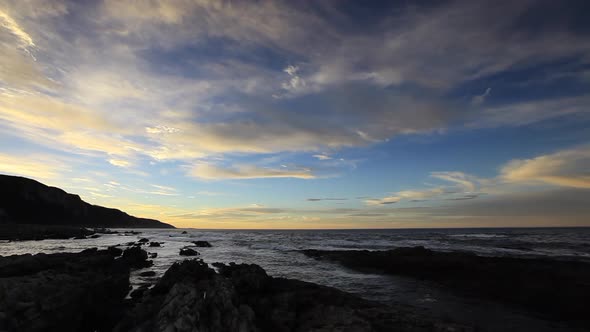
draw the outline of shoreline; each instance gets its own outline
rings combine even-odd
[[[317,260],[334,262],[348,268],[365,273],[374,273],[413,278],[433,283],[437,287],[468,298],[482,299],[524,310],[556,322],[563,322],[572,327],[590,326],[590,319],[587,315],[585,304],[590,300],[590,263],[575,261],[566,261],[543,258],[494,257],[480,256],[470,252],[445,252],[429,250],[422,247],[408,247],[389,250],[301,250],[303,254]]]
[[[233,264],[213,263],[213,268],[198,258],[174,263],[159,280],[128,299],[130,289],[129,274],[134,269],[150,266],[147,253],[138,246],[131,246],[125,250],[115,249],[104,250],[88,249],[78,253],[0,256],[0,329],[10,331],[38,331],[50,329],[68,331],[187,331],[196,329],[210,331],[386,331],[393,329],[401,331],[475,331],[470,327],[421,315],[408,309],[395,308],[367,300],[334,288],[293,279],[271,277],[256,264]]]

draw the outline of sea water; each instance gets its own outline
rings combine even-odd
[[[423,311],[429,314],[460,320],[484,327],[488,331],[519,330],[525,326],[529,331],[531,327],[538,331],[561,331],[567,328],[533,316],[489,302],[459,297],[432,284],[410,278],[364,273],[344,268],[336,263],[315,260],[302,254],[299,250],[306,249],[341,250],[384,250],[398,247],[419,246],[442,251],[470,251],[484,256],[541,257],[563,260],[590,261],[590,228],[500,228],[494,229],[438,229],[364,230],[209,230],[187,229],[140,229],[138,234],[127,234],[122,229],[116,234],[103,234],[96,239],[73,240],[53,240],[10,242],[0,242],[0,256],[30,253],[78,252],[91,247],[104,248],[115,245],[125,249],[125,244],[143,238],[162,243],[160,247],[144,247],[148,252],[157,254],[152,267],[132,272],[131,283],[136,287],[143,283],[156,281],[175,261],[192,258],[179,255],[180,248],[192,245],[192,241],[205,240],[213,245],[209,248],[195,248],[206,263],[220,262],[253,263],[260,265],[272,276],[298,279],[333,287],[356,294],[367,299]],[[156,271],[156,277],[140,277],[140,273],[147,270]]]

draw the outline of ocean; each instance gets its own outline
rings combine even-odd
[[[11,242],[0,242],[0,256],[30,253],[76,252],[93,247],[103,248],[119,245],[124,249],[124,244],[143,238],[162,243],[161,247],[146,247],[146,251],[158,254],[152,267],[132,272],[131,283],[136,287],[142,283],[151,282],[161,275],[176,261],[192,258],[178,255],[181,248],[192,245],[191,241],[204,240],[212,244],[212,248],[195,248],[206,263],[218,262],[255,263],[264,268],[270,276],[293,278],[333,287],[356,294],[367,299],[402,307],[409,307],[442,317],[463,321],[483,327],[483,331],[518,331],[520,326],[535,327],[539,331],[565,331],[569,329],[553,322],[489,302],[460,297],[441,289],[430,283],[409,278],[359,272],[344,268],[335,263],[314,260],[297,251],[302,249],[347,250],[381,250],[399,247],[419,246],[442,251],[469,251],[488,256],[541,257],[564,260],[574,260],[590,262],[590,228],[490,228],[486,229],[398,229],[376,230],[209,230],[187,229],[141,229],[137,235],[123,234],[129,229],[119,230],[119,234],[102,234],[99,238],[80,240],[54,240]],[[140,277],[140,273],[147,270],[156,271],[156,277]]]

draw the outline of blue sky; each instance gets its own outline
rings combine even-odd
[[[216,1],[198,0],[92,1],[25,0],[0,2],[0,172],[30,177],[80,195],[89,202],[123,209],[132,214],[159,219],[181,227],[212,228],[378,228],[401,227],[581,226],[590,226],[590,25],[584,15],[590,9],[585,1],[529,1],[507,2],[473,1],[370,2],[340,1]]]

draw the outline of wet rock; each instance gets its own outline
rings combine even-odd
[[[242,331],[246,332],[263,331],[293,332],[298,331],[445,331],[473,331],[473,329],[443,322],[436,322],[407,312],[364,300],[350,294],[331,288],[295,280],[269,277],[263,269],[256,265],[238,264],[215,264],[220,273],[217,273],[201,260],[187,260],[173,264],[170,268],[152,289],[144,294],[143,298],[115,329],[115,331],[206,331],[210,332],[233,331]]]
[[[197,247],[212,247],[212,246],[208,241],[204,241],[200,240],[202,241],[193,241],[192,243]]]
[[[148,289],[144,288],[137,288],[139,289],[135,289],[130,293],[130,297],[134,299],[141,298],[146,291]]]
[[[123,250],[114,246],[112,246],[107,248],[108,253],[112,255],[113,257],[117,257],[122,255],[123,251]]]
[[[467,252],[437,252],[421,247],[412,247],[381,251],[338,251],[304,250],[304,254],[310,257],[338,262],[344,266],[358,270],[408,276],[436,282],[441,286],[455,291],[463,295],[492,300],[530,311],[544,314],[546,318],[567,322],[571,325],[590,326],[590,317],[587,313],[587,304],[590,299],[590,264],[581,262],[503,257],[483,257]]]
[[[106,250],[86,250],[80,253],[43,254],[0,257],[0,331],[110,331],[125,311],[124,299],[129,289],[129,266],[115,258]]]
[[[125,250],[124,250],[122,255],[121,260],[125,262],[128,266],[136,268],[142,268],[151,266],[152,262],[147,260],[147,252],[138,247],[131,247]]]
[[[149,247],[160,247],[161,245],[161,243],[157,242],[150,242]]]
[[[181,249],[179,254],[183,256],[196,256],[200,254],[195,250],[191,248],[186,247]]]
[[[156,272],[154,271],[144,271],[146,272],[142,272],[141,271],[140,276],[145,277],[151,277],[156,275]]]

